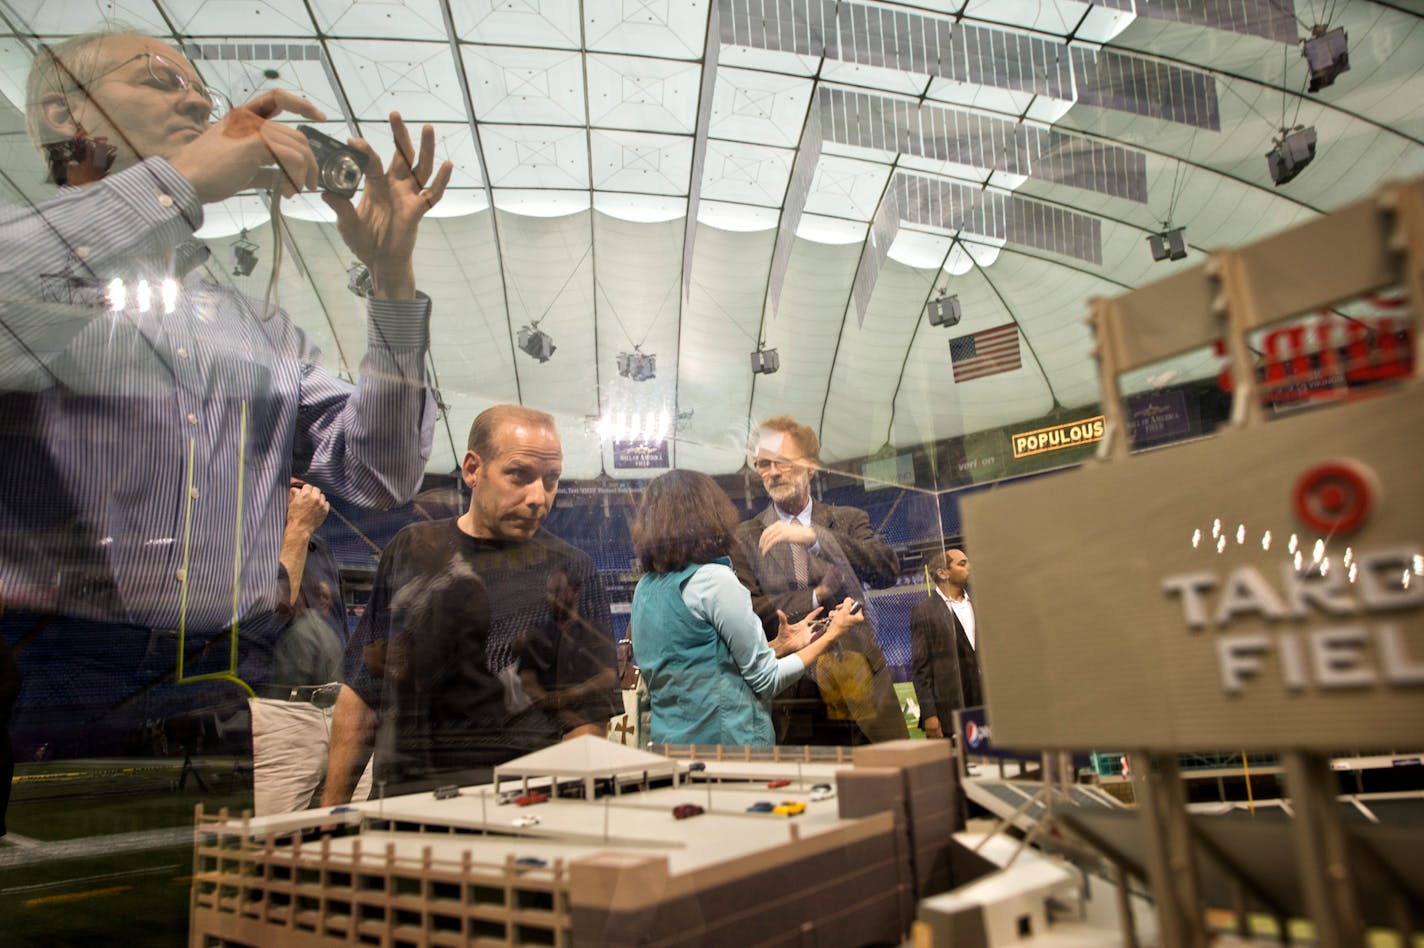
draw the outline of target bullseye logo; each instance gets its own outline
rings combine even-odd
[[[1296,515],[1304,525],[1325,536],[1343,536],[1356,532],[1370,516],[1378,493],[1373,472],[1361,464],[1351,461],[1332,461],[1314,466],[1305,471],[1296,482],[1293,493],[1293,504]]]

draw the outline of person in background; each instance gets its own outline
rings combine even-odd
[[[336,625],[332,599],[341,602],[339,570],[330,549],[316,533],[330,509],[321,490],[293,478],[289,493],[288,516],[283,538],[278,615],[287,620],[275,646],[269,683],[255,685],[256,696],[249,702],[251,712],[255,816],[298,811],[312,806],[325,775],[333,710],[337,698],[346,637],[344,623]],[[364,800],[363,789],[358,787],[356,795]]]
[[[898,572],[898,558],[889,545],[877,537],[864,510],[812,501],[810,484],[819,463],[819,442],[811,428],[783,415],[763,422],[756,432],[751,459],[772,502],[763,513],[738,525],[731,557],[737,577],[748,589],[768,640],[777,635],[778,612],[796,621],[847,596],[863,602],[863,584],[878,588],[893,585]],[[772,706],[778,744],[850,745],[906,738],[908,734],[885,659],[869,621],[854,628]]]
[[[590,556],[550,534],[542,525],[554,503],[562,470],[562,446],[551,415],[515,405],[497,405],[479,414],[471,428],[461,474],[471,493],[468,509],[456,519],[411,524],[398,533],[381,556],[368,606],[347,647],[323,803],[332,805],[350,800],[350,782],[375,747],[376,779],[390,794],[488,782],[494,766],[546,746],[584,735],[605,736],[608,719],[621,711],[608,597]],[[580,623],[579,648],[568,651],[542,689],[562,696],[554,707],[524,689],[515,646],[562,619]]]
[[[920,722],[927,738],[937,739],[953,733],[952,714],[955,710],[983,704],[977,649],[977,622],[966,589],[970,574],[970,565],[966,554],[958,549],[946,549],[933,554],[928,564],[933,586],[928,596],[912,607],[910,619],[912,650],[913,683],[920,710]]]
[[[744,745],[770,745],[774,740],[771,712],[772,696],[793,684],[828,647],[864,619],[848,596],[836,609],[818,637],[812,627],[822,608],[818,607],[793,626],[778,612],[778,635],[768,644],[746,588],[738,581],[729,561],[738,514],[724,492],[705,474],[677,469],[657,477],[645,490],[632,527],[634,549],[645,572],[634,591],[631,618],[633,648],[649,691],[651,704],[650,737],[656,743]]]

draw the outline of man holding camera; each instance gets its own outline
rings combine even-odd
[[[141,715],[163,694],[183,640],[190,654],[221,633],[265,620],[273,610],[290,474],[358,504],[383,507],[403,503],[420,487],[436,412],[425,374],[430,300],[416,293],[412,256],[420,220],[440,198],[453,170],[448,162],[434,169],[434,131],[427,125],[416,149],[398,114],[390,119],[397,152],[386,166],[362,140],[348,143],[365,160],[366,182],[361,202],[324,192],[346,246],[370,269],[374,286],[368,305],[368,348],[353,386],[324,369],[319,352],[284,314],[202,275],[207,249],[191,238],[203,221],[203,207],[269,181],[285,196],[319,186],[319,166],[306,135],[273,119],[287,112],[318,122],[326,118],[306,99],[275,89],[226,114],[180,51],[146,35],[87,34],[40,51],[27,82],[26,125],[61,190],[55,198],[0,215],[0,414],[7,422],[0,434],[0,635],[25,645],[24,665],[65,662],[67,689],[38,689],[33,711],[81,712],[99,722],[116,706]],[[189,664],[187,676],[213,670]]]

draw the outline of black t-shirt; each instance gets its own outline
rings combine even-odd
[[[607,594],[588,556],[542,529],[529,541],[480,540],[463,533],[453,519],[406,526],[392,541],[381,558],[368,606],[345,651],[344,680],[380,717],[376,756],[377,779],[387,781],[386,792],[408,791],[449,782],[483,782],[494,765],[557,742],[567,730],[585,723],[601,723],[622,709],[614,672],[616,664]],[[516,658],[530,640],[546,641],[552,627],[568,626],[571,613],[578,633],[560,653],[554,680],[546,678],[532,694],[525,689]],[[552,705],[543,691],[551,685],[555,693],[578,696]]]

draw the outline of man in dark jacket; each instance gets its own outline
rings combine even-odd
[[[913,682],[920,709],[921,726],[928,738],[944,738],[946,728],[952,728],[952,711],[983,704],[979,667],[976,650],[977,626],[965,587],[969,578],[969,560],[962,550],[950,549],[934,554],[929,561],[931,577],[935,585],[929,596],[911,610]]]

